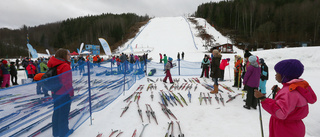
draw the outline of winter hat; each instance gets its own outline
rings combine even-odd
[[[9,63],[5,60],[2,61],[3,64],[6,64]]]
[[[226,58],[226,59],[229,63],[230,59],[230,58]]]
[[[248,60],[249,60],[250,63],[256,62],[257,61],[257,57],[253,55],[251,55]]]
[[[170,57],[167,59],[170,61],[174,60]]]
[[[257,56],[251,55],[248,60],[252,66],[257,67],[259,66],[257,60]]]
[[[285,83],[290,81],[290,80],[299,78],[303,73],[304,71],[304,67],[302,63],[299,60],[295,59],[286,59],[288,60],[283,60],[277,63],[274,68],[276,72],[280,74],[282,77],[282,83]]]
[[[245,57],[246,58],[251,56],[252,54],[247,50],[245,50],[244,58]]]
[[[260,64],[264,64],[264,59],[262,58],[259,59]]]

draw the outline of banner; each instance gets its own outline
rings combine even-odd
[[[50,58],[50,53],[48,49],[46,49],[46,51]]]
[[[99,38],[99,40],[103,48],[106,55],[111,55],[111,53],[112,55],[111,50],[108,43],[107,42],[104,38]]]
[[[27,44],[28,50],[32,56],[32,58],[38,58],[38,54],[36,50],[33,48],[31,44]]]
[[[81,43],[80,47],[80,51],[77,53],[81,54],[84,44],[85,43]]]

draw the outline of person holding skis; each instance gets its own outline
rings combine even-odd
[[[305,137],[305,126],[302,120],[308,115],[309,111],[308,104],[313,104],[317,101],[317,97],[313,90],[307,81],[300,78],[301,75],[303,74],[304,68],[303,64],[297,59],[287,59],[279,62],[273,67],[276,72],[275,79],[284,86],[280,89],[275,85],[272,89],[277,92],[277,93],[274,99],[266,98],[266,96],[262,93],[255,89],[254,96],[261,100],[262,107],[269,113],[271,114],[269,126],[269,137]]]
[[[261,65],[261,72],[260,81],[259,88],[260,92],[264,94],[265,96],[266,92],[266,83],[268,79],[268,67],[265,63],[264,59],[262,57],[261,59],[260,57],[259,62]]]
[[[212,79],[214,82],[214,90],[209,93],[213,94],[218,93],[218,78],[221,78],[220,65],[220,61],[222,56],[218,50],[216,49],[213,50],[212,48],[212,56],[211,71],[210,77],[212,77]]]
[[[220,65],[221,76],[220,81],[224,81],[224,73],[225,67],[229,65],[230,58],[225,58],[227,59],[222,59]]]
[[[203,73],[207,79],[208,77],[209,79],[209,70],[210,60],[208,59],[208,55],[205,55],[202,61],[201,68],[202,68],[202,72],[200,78],[204,77],[203,76]]]
[[[169,56],[168,62],[166,64],[165,68],[165,72],[164,72],[166,75],[164,79],[163,78],[163,82],[167,83],[166,82],[167,78],[169,78],[170,84],[173,84],[173,81],[171,76],[170,69],[173,67],[172,62],[173,59],[170,57]]]
[[[54,137],[59,136],[59,137],[63,137],[68,136],[71,132],[72,134],[72,129],[70,132],[69,129],[68,125],[69,123],[68,118],[70,110],[71,103],[71,99],[74,95],[74,90],[72,84],[72,73],[70,64],[71,56],[68,50],[64,49],[59,49],[55,54],[55,56],[51,57],[49,61],[48,62],[48,68],[52,68],[57,66],[57,75],[61,75],[57,77],[61,83],[63,83],[61,88],[58,91],[52,92],[52,96],[54,105],[54,111],[52,117],[52,132]]]
[[[240,55],[236,55],[235,58],[236,63],[235,61],[234,72],[234,79],[235,77],[234,81],[234,85],[231,87],[236,87],[241,88],[242,84],[242,80],[241,77],[242,71],[241,73],[242,69],[242,59]]]
[[[251,106],[254,109],[256,109],[257,104],[257,100],[254,96],[254,90],[257,89],[258,89],[259,85],[260,76],[261,74],[261,70],[258,63],[257,58],[256,56],[252,55],[248,58],[249,64],[249,65],[247,68],[247,72],[246,72],[243,80],[243,84],[244,84],[247,91],[247,96],[245,105],[243,107],[247,109],[250,109]]]

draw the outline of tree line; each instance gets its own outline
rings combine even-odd
[[[320,0],[228,0],[230,1],[225,1],[205,3],[198,6],[197,10],[194,14],[195,17],[200,17],[205,19],[216,28],[224,34],[229,36],[238,43],[245,43],[252,48],[274,48],[273,44],[282,43],[286,46],[299,46],[303,43],[307,43],[309,45],[320,45]]]
[[[75,51],[79,48],[81,43],[89,44],[100,45],[98,38],[105,38],[108,42],[111,49],[112,50],[116,49],[120,44],[125,43],[127,39],[132,38],[142,25],[143,25],[150,19],[148,15],[143,16],[139,16],[133,13],[114,14],[108,13],[107,14],[95,15],[90,15],[82,17],[72,18],[54,23],[50,23],[33,27],[29,27],[24,25],[19,29],[12,30],[7,28],[1,28],[0,31],[0,57],[11,57],[28,56],[27,45],[27,33],[29,38],[29,42],[38,52],[45,53],[45,49],[49,49],[50,53],[54,53],[58,48],[65,48],[70,50],[70,52]]]

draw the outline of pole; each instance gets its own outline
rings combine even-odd
[[[124,69],[123,68],[124,72],[124,81],[123,84],[124,82],[123,87],[123,91],[125,91],[125,84],[126,70],[126,65],[127,61],[123,61],[125,62],[123,63]],[[123,95],[125,95],[125,92],[123,92]]]
[[[258,99],[259,115],[260,121],[261,132],[261,136],[264,137],[263,126],[262,119],[261,108],[260,104],[260,100]]]
[[[180,59],[178,59],[178,72],[180,76]]]
[[[231,78],[230,65],[229,63],[228,67],[229,71],[229,77],[230,81],[232,81]]]
[[[90,77],[90,61],[87,61],[88,73],[88,82],[89,96],[89,102],[90,116],[90,122],[92,126],[92,116],[91,101],[91,92]]]

